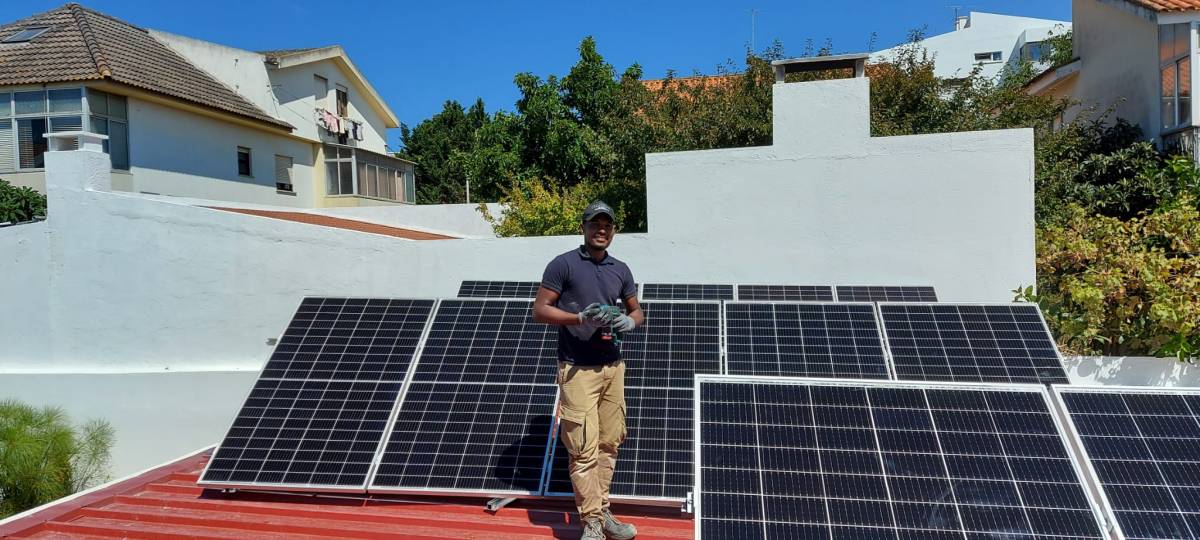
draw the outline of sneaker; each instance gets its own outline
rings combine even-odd
[[[636,527],[631,524],[621,522],[606,508],[603,512],[603,532],[607,534],[612,540],[632,540],[636,535]]]
[[[583,523],[583,532],[580,540],[605,540],[604,521],[598,518],[594,518]]]

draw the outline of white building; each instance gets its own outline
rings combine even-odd
[[[252,52],[136,26],[76,4],[66,6],[0,26],[0,179],[44,191],[45,132],[85,129],[110,136],[105,148],[111,155],[115,190],[270,205],[312,208],[390,204],[415,200],[413,163],[389,156],[386,147],[386,129],[398,127],[399,120],[339,46]]]
[[[1023,60],[1040,61],[1044,53],[1043,42],[1048,38],[1071,30],[1071,22],[978,12],[972,12],[968,15],[959,17],[954,31],[925,38],[921,44],[935,60],[935,75],[950,79],[965,77],[978,66],[982,76],[990,78],[998,75],[1005,66],[1013,66]],[[894,57],[902,45],[871,54],[871,62],[882,62]]]
[[[1030,92],[1074,99],[1083,108],[1095,108],[1102,112],[1112,106],[1112,116],[1125,119],[1139,126],[1146,138],[1167,149],[1181,149],[1196,154],[1198,103],[1191,98],[1200,70],[1196,61],[1200,20],[1200,0],[1073,0],[1073,15],[1076,25],[1073,42],[1075,62],[1043,74],[1028,86]]]

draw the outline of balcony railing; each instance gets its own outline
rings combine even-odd
[[[1200,127],[1186,127],[1178,130],[1162,134],[1161,139],[1161,144],[1163,151],[1172,154],[1186,155],[1196,162],[1200,164],[1200,156],[1198,142],[1200,138]]]

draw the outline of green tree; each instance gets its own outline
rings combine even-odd
[[[17,223],[32,220],[46,215],[46,197],[29,187],[17,187],[0,178],[0,223]]]
[[[467,110],[454,100],[446,101],[442,111],[412,129],[405,125],[401,125],[401,139],[405,148],[398,153],[399,157],[416,162],[417,190],[418,204],[466,202],[466,176],[458,161],[454,159],[455,153],[468,150],[473,140],[474,132],[489,121],[481,98]]]
[[[36,408],[11,400],[0,401],[0,518],[17,513],[66,496],[104,481],[108,479],[108,464],[114,433],[110,425],[102,421],[93,420],[78,428],[72,427],[63,410],[54,407]]]

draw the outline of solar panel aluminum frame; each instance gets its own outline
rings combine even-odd
[[[700,434],[701,427],[699,402],[701,385],[706,382],[719,383],[776,384],[839,386],[851,385],[888,388],[902,387],[922,389],[949,390],[1003,390],[1039,393],[1044,401],[1058,431],[1060,439],[1068,453],[1074,471],[1086,495],[1099,531],[1110,532],[1104,521],[1108,517],[1103,514],[1090,488],[1091,477],[1085,474],[1084,465],[1088,466],[1087,472],[1091,474],[1090,464],[1080,464],[1080,457],[1072,449],[1070,435],[1074,433],[1073,424],[1069,435],[1056,406],[1057,400],[1051,397],[1048,385],[1029,383],[995,383],[841,379],[798,377],[707,375],[696,375],[693,398],[697,405],[694,409],[694,483],[691,495],[696,540],[702,540],[702,529],[700,525],[702,518],[701,475],[702,463]]]
[[[879,338],[888,379],[868,379],[871,380],[896,380],[891,354],[890,347],[886,339],[881,312],[876,302],[851,302],[825,301],[793,301],[740,300],[732,302],[739,304],[804,305],[865,305],[870,306],[879,331]],[[721,313],[722,335],[722,375],[727,375],[733,377],[741,377],[741,375],[730,375],[728,368],[728,319],[726,313],[728,301],[722,301]],[[751,375],[745,377],[757,377]]]
[[[461,280],[459,291],[454,294],[456,296],[445,298],[455,300],[466,300],[470,299],[479,300],[535,300],[537,289],[535,289],[535,296],[530,297],[516,296],[504,297],[506,296],[460,296],[462,285],[468,282],[474,282],[478,283],[485,282],[497,283],[502,282],[527,283],[537,283],[540,289],[540,281],[492,280]]]
[[[1127,536],[1116,517],[1114,508],[1106,493],[1072,417],[1063,397],[1064,393],[1100,393],[1104,394],[1127,393],[1136,393],[1174,395],[1186,394],[1200,395],[1200,387],[1149,387],[1118,385],[1093,386],[1062,384],[1054,384],[1050,386],[1060,413],[1065,419],[1073,445],[1072,454],[1082,461],[1088,474],[1089,496],[1093,490],[1097,493],[1101,502],[1100,509],[1108,526],[1102,529],[1118,540],[1125,540]]]
[[[556,400],[554,420],[551,432],[550,451],[547,458],[542,485],[542,492],[545,497],[574,497],[573,492],[560,492],[550,491],[549,487],[553,470],[554,456],[557,451],[558,446],[555,442],[559,437],[559,405]],[[719,368],[723,373],[725,369],[725,338],[726,326],[724,306],[725,300],[647,300],[646,303],[663,304],[671,303],[692,304],[718,304],[719,344],[720,351],[719,358]],[[616,495],[610,495],[610,500],[657,506],[673,507],[685,502],[687,498],[655,497],[643,497]],[[627,385],[626,388],[635,388],[681,390],[686,388],[657,386]],[[716,376],[722,374],[706,374],[710,376]],[[694,373],[693,378],[701,375]],[[693,432],[693,444],[696,436]],[[618,456],[618,467],[621,460]]]
[[[298,491],[328,493],[366,493],[368,484],[373,476],[378,460],[390,431],[385,431],[384,436],[377,446],[374,457],[361,487],[357,488],[316,484],[211,482],[202,480],[213,462],[210,456],[196,483],[203,488],[275,491]],[[421,335],[414,349],[413,356],[397,397],[397,405],[406,390],[409,379],[418,359],[440,303],[440,298],[394,298],[394,300],[426,300],[432,302],[430,313],[422,329]],[[270,362],[269,354],[254,382],[246,392],[241,403],[246,403]],[[303,296],[297,308],[307,299],[338,298],[348,300],[365,300],[380,299],[380,297],[337,297]],[[384,429],[388,429],[394,420],[396,406],[394,403],[392,415]],[[286,326],[275,338],[278,345],[287,330]],[[232,428],[237,419],[236,413],[225,431],[226,435]],[[211,457],[215,457],[220,448],[219,444],[213,446]],[[297,379],[274,379],[278,380],[299,380]]]
[[[902,381],[898,376],[891,353],[891,344],[887,334],[887,329],[882,316],[883,305],[892,305],[940,306],[942,307],[961,306],[1003,307],[1017,305],[1026,305],[1033,306],[1037,314],[1042,327],[1050,338],[1057,359],[1065,374],[1066,370],[1066,365],[1054,335],[1049,328],[1041,309],[1035,303],[1016,303],[960,302],[873,302],[876,306],[876,312],[881,331],[886,345],[892,379],[898,381]],[[1011,384],[1033,384],[1031,383],[978,383],[982,384],[994,384],[998,385]],[[958,384],[970,384],[967,382],[962,382]]]
[[[839,284],[831,285],[833,292],[835,301],[841,301],[837,292],[838,287],[925,287],[929,287],[934,290],[936,296],[936,288],[932,285],[922,285],[908,284],[898,285],[893,283],[891,284],[844,284]],[[906,303],[915,303],[919,304],[930,303],[943,303],[940,299],[936,302],[901,301],[886,301],[882,300],[873,302]]]
[[[545,483],[540,481],[536,491],[477,490],[446,488],[429,488],[375,487],[373,482],[394,430],[394,426],[416,372],[428,336],[431,330],[442,300],[438,300],[426,326],[400,395],[395,403],[382,440],[376,452],[367,480],[365,491],[374,494],[416,494],[434,496],[503,496],[509,498],[535,498],[543,495]],[[556,427],[556,422],[551,428],[543,455],[542,470],[542,478],[547,478]],[[503,301],[510,302],[528,302],[532,308],[533,299],[521,298],[489,298],[468,297],[445,299],[447,300],[471,302]],[[555,407],[553,420],[557,418],[557,405],[560,391],[556,384],[552,384],[555,388]],[[441,384],[452,385],[452,383],[442,383],[423,381],[437,385]],[[538,384],[538,386],[551,386],[551,384]],[[495,383],[480,383],[502,386]]]

